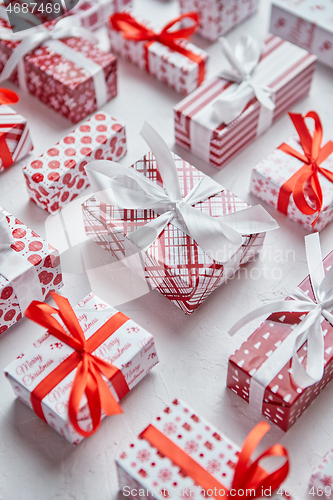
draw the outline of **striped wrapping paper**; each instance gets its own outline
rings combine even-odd
[[[5,140],[12,157],[14,163],[28,154],[33,149],[33,145],[26,119],[11,108],[5,105],[0,105],[0,133],[5,135]],[[0,172],[4,171],[6,167],[3,164],[1,157],[1,150],[0,153]]]
[[[211,131],[201,124],[203,112],[207,113],[206,106],[211,106],[214,101],[225,92],[230,92],[232,86],[238,85],[217,76],[205,82],[205,83],[175,106],[174,110],[175,120],[175,132],[176,142],[219,169],[252,142],[266,129],[258,129],[261,106],[258,100],[254,98],[249,102],[245,109],[237,118],[227,125],[221,123]],[[263,75],[263,84],[273,89],[272,99],[276,103],[272,118],[272,123],[276,120],[309,93],[316,60],[315,56],[300,48],[273,35],[269,34],[264,41],[264,46],[260,62],[257,68]],[[193,139],[200,133],[207,135],[207,151],[197,147],[197,141]]]

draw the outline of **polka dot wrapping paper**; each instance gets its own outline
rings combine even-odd
[[[298,387],[291,377],[291,359],[266,387],[262,408],[262,414],[283,430],[287,431],[303,413],[333,377],[333,326],[325,319],[322,324],[324,339],[324,362],[325,366],[323,378],[318,382],[304,390]],[[227,385],[230,389],[247,403],[249,402],[250,381],[252,377],[266,360],[278,349],[283,341],[293,330],[303,317],[301,313],[294,313],[287,312],[272,314],[242,345],[229,359]],[[309,276],[298,287],[315,301],[311,286]],[[333,251],[323,260],[325,274],[333,264]],[[297,354],[305,364],[307,355],[307,345],[303,344]]]
[[[89,161],[100,159],[117,161],[126,154],[126,139],[125,126],[104,112],[99,112],[61,140],[37,159],[33,161],[23,169],[29,196],[37,205],[50,213],[56,213],[63,206],[71,201],[88,187],[89,183],[84,168]]]
[[[77,15],[80,19],[82,26],[91,30],[96,30],[107,22],[109,16],[116,12],[123,10],[124,8],[128,8],[132,6],[132,0],[89,0],[87,1],[81,1],[69,12],[72,14]]]
[[[57,250],[52,247],[36,233],[29,228],[23,223],[4,209],[2,209],[5,215],[13,237],[15,242],[12,246],[13,252],[17,252],[24,259],[31,263],[31,267],[34,267],[39,279],[40,284],[43,297],[47,298],[51,291],[55,291],[59,289],[63,286],[59,254]],[[4,276],[0,275],[0,334],[4,333],[10,327],[22,318],[22,312],[12,285]]]

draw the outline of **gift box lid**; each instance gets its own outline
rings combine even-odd
[[[302,0],[301,2],[293,0],[273,0],[272,5],[282,9],[304,19],[312,24],[316,24],[320,27],[333,33],[333,13],[331,0],[321,0],[319,4],[316,0]]]

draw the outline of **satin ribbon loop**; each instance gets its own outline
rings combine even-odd
[[[8,146],[6,139],[6,133],[0,131],[0,155],[1,163],[3,168],[8,168],[13,162],[13,158]],[[0,88],[0,105],[4,105],[15,104],[19,101],[19,97],[17,93],[8,89],[4,88]]]
[[[280,212],[287,214],[290,196],[292,195],[296,206],[304,215],[313,215],[317,213],[316,217],[311,224],[314,228],[322,211],[323,201],[323,195],[319,177],[319,173],[333,183],[333,172],[320,166],[333,152],[333,142],[329,141],[322,147],[323,129],[318,113],[310,110],[304,117],[300,114],[292,113],[288,113],[291,119],[299,136],[300,142],[304,155],[287,144],[283,143],[279,148],[283,152],[298,159],[304,163],[304,164],[294,175],[283,184],[280,190],[277,207]],[[310,132],[305,121],[307,117],[314,120],[315,125],[313,135]],[[306,195],[305,189],[309,189],[309,196]]]
[[[17,93],[11,90],[4,88],[0,88],[0,105],[5,104],[3,105],[8,105],[15,104],[19,101],[19,97]]]

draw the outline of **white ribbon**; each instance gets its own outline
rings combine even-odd
[[[31,302],[34,300],[44,301],[42,289],[35,266],[10,247],[15,242],[10,230],[5,214],[0,207],[0,274],[9,281],[15,292],[21,311],[22,315]]]
[[[294,381],[300,388],[304,389],[316,383],[322,379],[324,371],[324,337],[321,322],[325,319],[333,325],[333,265],[325,275],[320,246],[319,233],[315,233],[305,237],[305,244],[311,285],[315,298],[314,302],[301,289],[297,288],[295,293],[290,296],[295,300],[283,300],[263,306],[244,317],[233,326],[229,333],[233,335],[250,321],[264,315],[281,312],[298,312],[306,314],[305,318],[300,322],[274,352],[260,367],[252,377],[250,387],[250,405],[261,411],[262,407],[265,389],[288,362],[292,359],[291,375]],[[303,366],[297,351],[307,341],[307,354],[306,367]]]
[[[207,176],[201,179],[186,196],[182,198],[177,168],[171,152],[165,142],[151,126],[145,123],[141,134],[150,147],[158,164],[159,171],[163,180],[163,188],[153,183],[132,168],[127,168],[113,162],[100,160],[90,162],[85,168],[92,188],[99,201],[125,209],[137,210],[141,209],[154,210],[160,215],[126,236],[138,249],[147,250],[170,222],[193,238],[205,253],[215,260],[222,263],[226,262],[240,249],[243,239],[241,234],[249,234],[265,232],[277,228],[277,223],[260,205],[221,217],[213,217],[192,206],[221,192],[224,188],[214,180]]]
[[[94,83],[97,107],[98,108],[107,102],[107,87],[103,67],[76,51],[60,41],[61,39],[71,37],[81,37],[87,39],[93,43],[98,43],[95,36],[79,24],[79,19],[75,16],[70,16],[59,20],[52,31],[48,30],[44,26],[40,26],[26,32],[13,33],[10,29],[0,28],[0,39],[21,42],[14,50],[6,63],[0,76],[0,82],[9,78],[16,67],[18,68],[19,87],[27,91],[24,57],[30,52],[42,45],[46,46],[56,53],[64,57],[82,68],[92,76]]]

